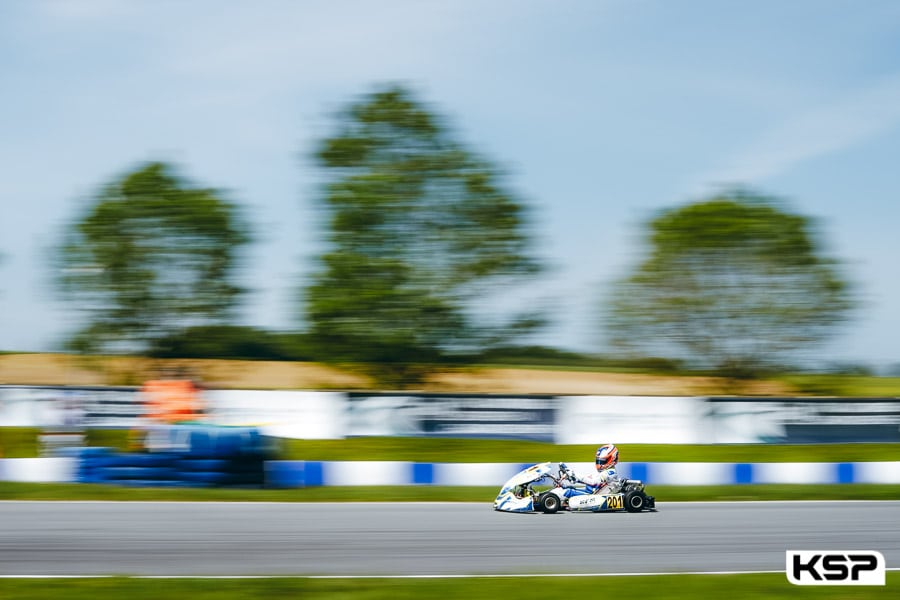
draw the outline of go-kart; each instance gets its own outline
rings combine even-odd
[[[504,484],[494,501],[493,508],[498,511],[511,512],[540,512],[552,514],[562,510],[582,512],[609,512],[618,511],[637,512],[655,510],[655,498],[646,494],[642,481],[629,479],[617,479],[601,490],[577,486],[574,473],[563,463],[559,463],[558,474],[553,474],[553,463],[545,462],[528,467],[515,475]],[[539,486],[548,481],[553,483],[549,490]]]

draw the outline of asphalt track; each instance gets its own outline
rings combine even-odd
[[[121,575],[182,576],[342,575],[584,574],[606,573],[783,571],[786,549],[879,550],[885,556],[888,568],[900,567],[900,502],[828,502],[658,503],[658,513],[516,514],[493,512],[489,503],[200,503],[100,502],[0,502],[0,576]]]

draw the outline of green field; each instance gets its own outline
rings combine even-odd
[[[288,459],[307,460],[368,460],[426,462],[488,462],[533,463],[548,461],[555,462],[592,462],[597,445],[559,445],[537,442],[488,440],[417,438],[352,438],[344,440],[284,440],[281,445],[281,454]],[[622,462],[843,462],[900,461],[900,444],[742,445],[682,445],[618,444]]]
[[[727,598],[734,600],[766,598],[770,600],[804,598],[819,600],[844,600],[878,598],[896,598],[900,572],[888,572],[885,587],[800,587],[790,584],[782,573],[711,575],[674,575],[590,577],[493,577],[471,578],[397,579],[375,578],[347,579],[284,578],[262,579],[139,579],[126,577],[16,580],[0,580],[0,596],[6,600],[36,600],[64,598],[68,600],[92,600],[96,598],[128,598],[132,600],[156,600],[160,598],[189,598],[193,600],[232,600],[288,598],[302,598],[306,600],[351,598],[355,600],[443,598],[489,599],[530,597],[547,594],[556,597],[590,595],[608,593],[627,598],[669,598],[675,600],[701,598]]]
[[[544,461],[592,462],[596,445],[563,445],[515,440],[443,439],[436,438],[360,437],[337,440],[305,440],[283,439],[276,441],[277,457],[288,460],[346,461],[481,462],[535,463]],[[859,444],[776,445],[687,445],[619,444],[622,462],[841,462],[900,461],[900,444]],[[0,427],[0,458],[36,457],[41,453],[38,441],[39,430],[34,428]],[[87,444],[95,446],[108,446],[125,451],[133,445],[134,438],[128,430],[95,429],[87,431]]]
[[[872,398],[876,397],[887,398],[900,396],[900,377],[880,377],[856,375],[824,374],[794,374],[777,377],[776,380],[803,394],[855,398]]]

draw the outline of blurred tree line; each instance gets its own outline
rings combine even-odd
[[[848,284],[841,275],[837,263],[825,254],[817,238],[813,220],[781,210],[776,199],[736,190],[729,194],[662,212],[647,225],[647,255],[628,277],[616,283],[605,307],[614,345],[627,353],[682,357],[686,363],[733,377],[749,377],[784,367],[801,350],[822,343],[846,317],[853,304]]]
[[[463,146],[438,114],[401,87],[387,87],[360,98],[339,115],[334,135],[320,142],[314,157],[327,178],[317,203],[325,225],[325,247],[303,292],[302,320],[309,325],[301,332],[270,332],[234,322],[244,291],[235,282],[241,248],[252,242],[249,224],[237,205],[215,190],[194,187],[166,163],[145,164],[107,184],[69,228],[55,258],[60,292],[83,314],[84,327],[69,339],[69,349],[82,353],[125,352],[171,357],[310,360],[357,365],[386,385],[416,385],[438,366],[476,362],[566,364],[670,370],[701,367],[734,376],[752,376],[784,363],[796,352],[825,340],[852,309],[851,291],[836,262],[825,255],[811,219],[788,212],[776,199],[737,191],[662,212],[647,224],[646,257],[615,285],[599,311],[619,356],[605,359],[521,344],[544,321],[541,313],[511,314],[499,322],[476,316],[476,309],[499,290],[527,282],[540,275],[527,207],[505,187],[501,174],[489,161]]]
[[[111,352],[143,352],[154,347],[157,341],[192,327],[226,325],[232,321],[239,296],[244,292],[233,281],[238,249],[251,239],[236,204],[229,202],[214,190],[193,187],[177,175],[172,167],[158,162],[143,166],[103,187],[85,214],[67,230],[54,270],[60,290],[77,309],[84,312],[85,326],[68,341],[69,349],[84,353]]]

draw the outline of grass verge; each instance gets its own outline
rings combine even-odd
[[[892,398],[900,396],[900,377],[879,377],[856,375],[828,374],[793,374],[777,377],[776,380],[803,394],[827,396],[866,398]]]
[[[489,462],[534,463],[546,461],[592,462],[597,445],[560,445],[538,442],[494,440],[421,438],[363,437],[338,440],[281,440],[281,455],[288,459],[333,461],[350,460],[408,461],[417,462]],[[843,462],[900,461],[900,444],[859,444],[780,445],[749,444],[745,445],[708,445],[618,444],[622,462]]]
[[[591,462],[597,445],[565,445],[517,440],[499,440],[401,437],[360,437],[334,440],[277,439],[278,458],[293,460],[344,461],[479,462],[535,463],[546,461]],[[850,444],[771,445],[765,444],[705,445],[641,444],[618,444],[623,462],[843,462],[900,461],[900,443],[857,443]],[[0,427],[0,458],[34,457],[40,454],[38,439],[41,430],[35,428]],[[109,446],[123,451],[132,448],[139,436],[126,429],[87,429],[85,435],[87,444],[93,446]]]
[[[353,501],[368,502],[425,502],[438,501],[483,502],[488,508],[500,487],[432,486],[351,487],[336,486],[286,489],[235,489],[231,488],[183,489],[136,487],[90,484],[0,482],[0,500],[84,501],[89,500],[118,501],[158,501],[331,502]],[[772,484],[753,485],[691,486],[648,486],[648,492],[656,497],[659,503],[686,501],[792,500],[900,500],[900,485],[879,485],[861,484],[830,486]]]
[[[190,598],[194,600],[233,600],[284,598],[302,598],[309,600],[320,598],[389,599],[451,598],[486,599],[521,597],[523,590],[551,590],[554,596],[580,596],[590,589],[622,590],[628,597],[684,599],[703,598],[727,598],[734,600],[763,598],[774,599],[814,598],[818,600],[884,598],[894,598],[900,581],[900,572],[888,572],[886,587],[800,587],[790,584],[782,573],[710,575],[673,575],[586,577],[487,577],[460,579],[397,579],[371,578],[347,580],[331,579],[289,578],[235,580],[102,578],[0,580],[0,596],[7,600],[34,600],[64,598],[68,600],[94,600],[98,598],[128,598],[132,600],[167,598]]]

